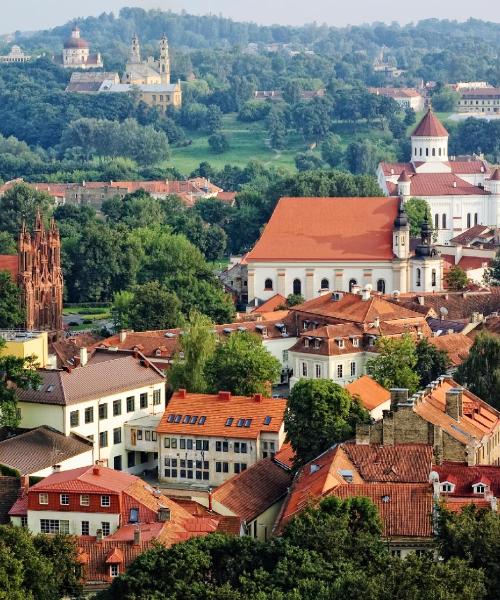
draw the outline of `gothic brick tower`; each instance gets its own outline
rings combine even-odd
[[[24,222],[19,236],[18,249],[19,262],[18,281],[22,294],[22,303],[26,310],[26,329],[31,330],[47,330],[55,332],[62,330],[63,279],[60,261],[60,235],[53,218],[49,230],[45,229],[40,213],[37,212],[33,234],[28,231]]]

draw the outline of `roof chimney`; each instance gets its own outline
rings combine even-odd
[[[218,396],[219,399],[223,401],[230,401],[231,399],[231,392],[229,391],[219,391]]]
[[[121,330],[119,333],[119,339],[120,343],[121,343],[125,342],[127,335],[127,331],[125,330]]]
[[[59,464],[57,464],[52,466],[52,471],[53,473],[57,473],[61,471],[61,465]]]
[[[364,287],[361,293],[362,301],[367,301],[370,299],[371,295],[371,289],[366,286],[367,287]]]
[[[391,388],[390,391],[391,400],[390,409],[392,411],[397,411],[400,406],[408,405],[409,403],[408,393],[409,393],[408,389],[404,388]]]
[[[260,393],[255,393],[253,397],[254,401],[258,403],[262,402],[263,398],[263,395]]]
[[[86,347],[82,347],[81,349],[80,347],[80,363],[82,367],[86,365],[88,362],[88,352]]]
[[[452,418],[459,423],[463,413],[462,390],[457,388],[452,388],[446,392],[446,406],[445,410],[446,414]]]
[[[178,390],[177,395],[178,398],[185,399],[187,396],[187,390],[183,388]]]
[[[93,475],[98,476],[100,475],[100,469],[98,465],[95,465],[93,468]]]
[[[96,532],[96,540],[97,542],[101,542],[103,539],[103,534],[102,529],[98,529]]]
[[[134,544],[135,546],[139,546],[141,543],[141,530],[139,526],[134,529]]]

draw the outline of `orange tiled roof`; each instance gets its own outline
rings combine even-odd
[[[392,260],[393,256],[392,243],[393,224],[397,215],[399,200],[394,198],[319,198],[281,198],[260,238],[247,258],[247,262],[286,261],[330,261],[334,260],[363,261]]]
[[[282,294],[277,293],[259,306],[253,309],[250,313],[268,313],[274,311],[281,306],[286,306],[288,300]]]
[[[448,132],[437,117],[434,114],[430,108],[422,119],[413,132],[411,136],[420,137],[448,137]]]
[[[13,255],[0,255],[0,271],[5,271],[9,272],[14,280],[16,280],[18,275],[19,269],[19,258],[17,254]]]
[[[390,392],[380,385],[374,379],[367,375],[365,375],[346,386],[347,392],[348,390],[351,395],[359,397],[363,406],[369,411],[370,411],[390,400]]]
[[[469,356],[470,349],[473,344],[473,340],[464,335],[457,333],[450,334],[435,337],[428,338],[428,342],[435,347],[448,353],[451,365],[458,366]]]
[[[168,404],[157,429],[158,433],[206,436],[217,436],[250,439],[256,439],[264,432],[279,432],[282,426],[286,404],[285,399],[265,398],[258,395],[251,397],[233,396],[228,392],[220,392],[216,395],[206,394],[191,394],[181,390],[173,395]],[[184,423],[188,416],[198,418],[194,424]],[[175,423],[175,415],[181,415],[180,422]],[[227,418],[233,418],[233,422],[226,427]],[[249,425],[241,424],[241,420],[246,421],[250,420]],[[200,423],[201,416],[205,416],[205,423]],[[266,417],[270,417],[270,422],[265,424]]]
[[[443,461],[441,464],[433,466],[433,470],[438,473],[440,482],[451,481],[455,484],[455,490],[451,493],[446,493],[445,498],[464,497],[480,499],[484,499],[484,495],[474,494],[472,486],[481,482],[485,483],[489,486],[489,490],[496,498],[500,497],[500,466],[486,465],[481,465],[469,466],[464,463],[449,461]]]
[[[275,462],[280,464],[287,468],[292,468],[294,460],[295,455],[292,447],[290,443],[286,441],[282,446],[280,450],[275,454],[274,458]]]
[[[445,161],[444,164],[450,167],[452,173],[459,175],[489,173],[488,163],[483,160],[471,160],[469,161]],[[403,170],[405,170],[410,174],[416,173],[415,168],[421,165],[421,162],[416,161],[415,163],[392,163],[382,162],[380,166],[385,176],[391,176],[400,175]]]
[[[468,182],[457,175],[453,173],[417,173],[410,176],[410,181],[411,185],[410,192],[411,196],[444,196],[451,195],[455,196],[474,195],[490,195],[490,193],[483,188]],[[387,186],[390,196],[398,196],[398,186],[388,181]]]

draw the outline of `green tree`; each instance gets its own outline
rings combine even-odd
[[[399,338],[380,337],[377,341],[376,346],[378,355],[367,362],[367,372],[381,385],[387,389],[394,388],[407,388],[411,394],[418,390],[420,383],[420,379],[419,374],[415,371],[418,358],[415,344],[410,335],[406,334]]]
[[[17,246],[13,236],[9,232],[5,231],[0,231],[0,255],[13,255],[17,254]]]
[[[113,297],[113,302],[111,310],[113,321],[113,326],[115,331],[129,328],[131,326],[130,319],[131,308],[134,300],[134,295],[132,291],[123,290],[115,293]]]
[[[49,195],[44,192],[39,192],[32,187],[24,183],[19,183],[6,191],[0,198],[0,230],[7,232],[16,237],[19,233],[23,221],[25,221],[27,226],[31,227],[35,220],[37,210],[46,217],[50,216],[53,205],[53,200]]]
[[[495,286],[500,286],[500,252],[497,252],[496,256],[491,263],[485,274],[485,281],[491,285],[497,287]]]
[[[322,379],[302,379],[295,384],[289,396],[285,418],[285,431],[295,453],[295,466],[300,466],[315,458],[335,443],[348,439],[354,434],[356,423],[368,421],[369,415],[356,399],[351,397],[349,393],[342,387],[330,380]]]
[[[151,281],[134,287],[132,291],[133,295],[129,305],[129,310],[127,319],[133,329],[137,331],[168,329],[179,326],[182,320],[181,309],[181,304],[176,294],[166,290],[162,287],[158,281]]]
[[[304,297],[300,294],[289,294],[286,301],[288,306],[291,307],[299,305],[305,302],[305,301]]]
[[[341,165],[344,155],[344,151],[341,144],[341,137],[335,134],[331,134],[325,139],[321,145],[321,155],[324,161],[330,165],[330,167],[338,167]]]
[[[422,226],[427,220],[430,224],[432,222],[430,208],[426,200],[418,198],[411,198],[405,203],[405,207],[410,227],[410,237],[420,237]]]
[[[449,357],[446,351],[440,350],[430,343],[425,337],[417,343],[416,347],[417,361],[415,369],[420,378],[420,385],[424,387],[445,373],[450,363]]]
[[[279,377],[281,372],[281,363],[268,352],[257,335],[247,332],[234,332],[223,342],[218,344],[213,355],[206,363],[205,374],[209,390],[215,393],[222,390],[231,392],[236,395],[248,396],[256,393],[269,394],[271,386]]]
[[[218,105],[210,105],[208,107],[206,119],[206,126],[209,133],[213,134],[219,130],[222,126],[222,112]]]
[[[445,281],[449,289],[455,291],[460,291],[466,288],[469,282],[466,272],[462,268],[457,265],[451,267],[445,275]]]
[[[440,85],[438,85],[435,92],[432,95],[432,105],[434,110],[441,112],[452,112],[456,110],[457,103],[460,98],[460,94],[451,89],[451,88]]]
[[[22,325],[25,317],[24,311],[21,307],[21,300],[20,289],[13,281],[9,272],[5,271],[0,271],[0,328],[14,328]]]
[[[171,368],[168,373],[168,380],[174,390],[182,388],[186,389],[190,392],[203,393],[207,391],[207,382],[205,376],[205,366],[212,356],[215,350],[217,339],[213,329],[213,324],[209,318],[197,312],[192,312],[182,334],[179,338],[179,350],[176,354]]]
[[[456,380],[460,383],[467,386],[473,393],[496,408],[500,410],[500,338],[489,334],[485,332],[481,332],[475,339],[467,358],[458,368],[455,375]]]
[[[230,147],[228,139],[226,135],[219,132],[220,133],[215,133],[211,135],[208,139],[208,143],[211,151],[217,154],[221,154],[228,151]]]

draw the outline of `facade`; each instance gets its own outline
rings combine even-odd
[[[13,45],[10,51],[7,55],[0,56],[0,63],[8,64],[15,63],[22,63],[29,62],[32,57],[24,53],[20,47],[16,45]]]
[[[70,82],[66,88],[65,91],[69,93],[81,93],[85,94],[98,93],[101,87],[105,83],[116,84],[120,83],[120,79],[118,73],[114,72],[105,72],[79,71],[71,74]]]
[[[421,243],[414,254],[410,250],[409,226],[403,203],[397,198],[281,198],[255,247],[246,257],[248,277],[248,298],[250,303],[257,305],[278,293],[286,297],[291,294],[301,294],[307,301],[331,290],[347,292],[357,287],[371,286],[376,292],[385,293],[394,291],[405,292],[410,290],[439,291],[442,285],[442,260],[432,245],[432,237],[428,226],[422,233]]]
[[[497,227],[500,222],[500,171],[492,173],[486,161],[482,160],[459,161],[451,160],[448,155],[448,132],[430,109],[411,135],[411,155],[409,163],[381,163],[377,170],[378,181],[383,191],[389,196],[401,197],[405,201],[413,197],[421,198],[427,201],[431,210],[434,233],[439,244],[449,244],[451,239],[477,225]]]
[[[425,100],[422,94],[417,90],[413,88],[405,88],[383,87],[381,88],[369,88],[369,91],[373,94],[393,99],[403,109],[411,109],[417,112],[423,111],[425,106]]]
[[[190,394],[180,389],[170,400],[157,430],[159,439],[159,459],[158,476],[161,481],[173,487],[180,484],[189,487],[206,488],[218,486],[234,475],[242,472],[263,458],[272,457],[280,450],[285,438],[283,421],[286,404],[284,399],[264,398],[260,393],[250,397],[238,397],[223,391],[216,395]]]
[[[488,87],[484,87],[459,89],[460,97],[457,104],[457,110],[461,113],[478,113],[485,116],[500,113],[500,88]]]
[[[125,424],[138,418],[163,413],[165,402],[165,376],[141,354],[133,352],[96,350],[87,360],[87,350],[82,348],[81,357],[72,365],[60,370],[39,370],[43,383],[35,390],[18,390],[17,396],[21,427],[30,428],[45,424],[66,435],[76,434],[93,441],[94,460],[117,470],[125,470],[136,473],[156,467],[156,449],[147,452],[127,442],[125,435]]]
[[[46,331],[28,331],[30,332],[15,330],[0,330],[0,337],[5,343],[4,347],[0,349],[0,355],[8,355],[26,359],[31,356],[35,356],[39,367],[45,368],[49,364],[48,343],[48,336]]]
[[[90,46],[88,42],[80,36],[80,28],[76,26],[72,29],[71,36],[64,44],[62,56],[62,64],[63,68],[80,69],[86,69],[103,68],[103,62],[100,53],[91,54],[90,50]]]

